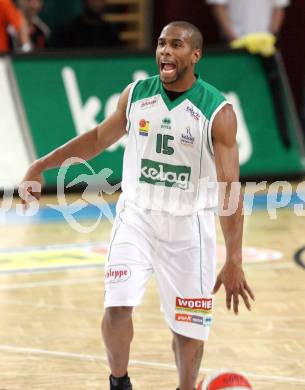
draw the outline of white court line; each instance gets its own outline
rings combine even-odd
[[[49,304],[42,301],[38,301],[37,303],[33,302],[24,301],[12,300],[7,300],[0,299],[0,305],[10,305],[29,306],[33,307],[37,309],[41,308],[44,309],[56,309],[67,311],[78,311],[82,312],[99,313],[101,314],[103,310],[102,304],[101,303],[101,308],[100,310],[92,308],[82,307],[70,305]]]
[[[3,285],[0,286],[0,290],[11,290],[20,289],[27,288],[25,289],[32,288],[43,287],[56,286],[71,285],[86,284],[94,282],[99,282],[99,283],[103,282],[103,278],[101,277],[97,277],[93,278],[83,278],[73,279],[57,280],[41,281],[33,282],[19,283],[15,283]]]
[[[100,309],[89,308],[70,305],[50,304],[42,301],[34,302],[24,301],[20,300],[0,299],[0,305],[30,306],[36,309],[49,309],[69,311],[84,312],[89,313],[102,314],[104,310],[103,305],[101,301]],[[290,333],[297,333],[298,335],[305,332],[305,329],[301,328],[288,329],[284,329],[281,327],[277,327],[270,323],[270,327],[269,331],[278,331]],[[284,318],[280,315],[278,316],[268,316],[268,320],[273,321]],[[305,315],[302,316],[293,316],[292,319],[295,320],[305,320]],[[251,321],[251,320],[242,320],[239,324],[247,326]],[[232,324],[236,324],[236,319],[226,319],[227,323]],[[150,319],[152,318],[156,319],[159,318],[158,314],[154,315],[150,315]],[[296,360],[300,360],[297,357]]]
[[[253,267],[254,264],[257,265],[259,264],[259,266],[258,270],[264,269],[271,270],[278,269],[282,269],[297,268],[296,264],[294,262],[286,263],[276,263],[278,264],[272,263],[255,263],[252,264],[244,262],[243,265],[243,267]]]
[[[29,306],[37,308],[43,308],[58,309],[76,311],[83,311],[88,312],[99,313],[100,310],[92,308],[69,305],[52,304],[41,301],[35,302],[26,301],[20,300],[4,299],[0,299],[0,304],[5,305],[12,305]],[[274,320],[283,319],[283,315],[272,315],[268,314],[268,320],[272,321]],[[292,320],[305,320],[305,315],[293,315]],[[253,319],[244,319],[241,321],[240,319],[240,324],[248,325]],[[232,319],[226,319],[226,322],[232,323],[236,324],[236,318]],[[305,331],[305,329],[296,329],[296,331]],[[286,329],[289,332],[293,331],[290,329]],[[281,327],[282,331],[286,331]],[[154,319],[157,316],[153,315]],[[149,317],[152,317],[151,313]]]
[[[0,277],[5,277],[17,274],[21,275],[44,274],[58,273],[76,270],[87,270],[91,271],[93,268],[97,272],[103,272],[104,264],[96,263],[98,264],[78,265],[71,265],[48,267],[43,267],[45,268],[38,267],[30,269],[16,269],[0,270]],[[254,268],[256,270],[260,270],[265,269],[269,271],[280,269],[290,269],[298,267],[294,262],[284,263],[279,263],[281,264],[271,262],[263,263],[248,263],[244,262],[243,266],[253,270],[253,266],[258,266],[258,268]],[[217,270],[219,271],[223,264],[217,264]]]
[[[0,351],[6,351],[4,352],[14,353],[43,355],[56,357],[63,358],[68,358],[91,361],[98,361],[107,362],[107,359],[104,357],[93,355],[59,351],[52,351],[43,349],[29,348],[25,348],[6,345],[0,345]],[[246,372],[243,372],[243,374],[250,378],[251,377],[260,380],[267,380],[271,382],[281,383],[298,384],[305,384],[305,378],[300,378],[281,376],[268,375],[264,375]],[[163,369],[168,370],[176,370],[176,366],[173,364],[136,360],[129,360],[130,365],[139,366],[143,366]],[[204,368],[200,370],[201,373],[208,372],[212,372],[219,371],[219,369]]]

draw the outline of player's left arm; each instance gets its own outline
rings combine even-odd
[[[255,298],[245,278],[242,266],[242,247],[243,225],[243,197],[239,181],[239,167],[238,148],[236,140],[237,128],[237,122],[235,114],[231,105],[227,104],[218,112],[214,119],[212,128],[213,144],[216,168],[219,185],[219,199],[224,201],[220,206],[220,222],[225,241],[226,249],[226,261],[217,278],[213,293],[217,292],[223,283],[226,291],[226,301],[227,307],[229,310],[233,299],[233,307],[235,314],[238,314],[239,296],[241,296],[247,308],[251,310],[249,297],[253,299]],[[222,210],[228,210],[229,205],[235,203],[237,207],[230,213],[221,213]]]

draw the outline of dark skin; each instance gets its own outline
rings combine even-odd
[[[37,180],[41,184],[41,175],[44,170],[59,166],[68,158],[75,156],[88,160],[104,150],[125,134],[126,122],[126,110],[130,87],[127,87],[122,93],[116,111],[93,130],[75,138],[66,144],[33,163],[28,170],[23,181],[20,186],[20,190],[25,206],[29,203],[25,196],[29,191],[36,199],[40,199],[40,191],[34,193],[25,181]],[[201,57],[201,50],[195,47],[191,33],[186,29],[169,25],[164,28],[159,38],[156,53],[156,58],[162,83],[169,90],[180,92],[189,89],[196,80],[194,73],[194,67]],[[250,309],[249,297],[254,298],[243,273],[241,260],[242,228],[243,223],[242,212],[242,199],[240,195],[238,209],[233,215],[219,218],[225,239],[227,251],[226,263],[219,274],[214,289],[215,294],[223,283],[227,296],[227,307],[231,307],[232,298],[235,313],[238,313],[239,301],[239,295],[243,298],[246,307]],[[106,309],[102,325],[102,331],[110,368],[113,375],[117,377],[125,376],[128,366],[130,346],[133,336],[132,307],[113,307]],[[230,184],[235,181],[239,181],[239,173],[238,154],[236,140],[236,117],[230,105],[226,105],[219,111],[214,120],[212,129],[216,168],[219,181],[225,181]],[[200,340],[196,340],[173,333],[173,347],[179,375],[179,390],[194,390],[203,352],[204,343]],[[227,190],[224,199],[228,201],[229,190]]]
[[[243,222],[242,208],[243,198],[241,192],[235,195],[238,199],[238,206],[236,212],[229,216],[220,216],[220,222],[224,237],[226,246],[226,261],[224,266],[218,276],[212,293],[216,293],[223,283],[226,293],[226,304],[229,311],[233,302],[234,313],[238,315],[239,305],[239,296],[241,296],[247,309],[251,311],[250,298],[254,300],[254,295],[246,280],[242,267],[242,244]],[[221,194],[220,198],[224,198],[224,209],[227,209],[232,183],[239,183],[239,170],[238,149],[236,141],[237,124],[235,114],[231,105],[226,105],[220,111],[214,119],[212,131],[213,135],[213,143],[217,175],[219,183],[227,183],[225,193]]]
[[[189,32],[178,27],[167,26],[163,29],[159,38],[156,53],[156,60],[159,68],[160,78],[166,88],[167,89],[172,91],[181,92],[190,88],[196,80],[194,73],[194,67],[201,57],[201,50],[193,48],[192,38]],[[163,69],[166,63],[171,64],[174,68],[172,72],[165,73]]]

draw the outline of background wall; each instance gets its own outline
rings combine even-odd
[[[282,49],[282,53],[298,111],[300,111],[302,101],[305,73],[305,0],[291,0],[291,6],[287,8],[287,16],[282,31],[280,42]],[[180,0],[167,0],[165,8],[163,0],[154,0],[155,9],[154,26],[154,40],[155,42],[163,26],[169,22],[175,20],[185,20],[194,23],[202,31],[206,45],[211,45],[221,43],[221,38],[213,16],[208,5],[202,0],[194,0],[190,1]]]
[[[16,186],[21,179],[29,162],[44,155],[77,135],[82,134],[110,115],[116,107],[120,92],[128,84],[132,81],[145,78],[156,73],[156,66],[153,54],[106,55],[101,52],[93,55],[79,53],[77,57],[64,54],[52,54],[8,57],[0,58],[0,98],[6,103],[0,107],[0,133],[3,138],[0,144],[0,160],[3,164],[0,170],[0,182],[11,188]],[[206,75],[205,80],[218,88],[234,106],[238,121],[237,139],[239,147],[241,174],[243,178],[277,178],[282,179],[304,175],[305,161],[294,113],[284,82],[280,82],[277,92],[281,103],[280,109],[276,104],[262,58],[238,51],[225,50],[206,53],[205,61],[198,63],[198,73]],[[120,182],[124,143],[124,138],[89,163],[97,174],[104,168],[111,168],[112,174],[109,181]],[[69,183],[80,174],[94,173],[89,166],[82,164],[69,169],[66,177]],[[58,181],[57,170],[50,170],[44,174],[45,184],[50,187],[54,187]],[[176,130],[182,133],[186,130],[177,122]],[[138,125],[134,123],[132,131],[139,131]],[[98,174],[94,180],[100,181]],[[285,116],[279,118],[279,112]]]
[[[305,21],[305,0],[291,0],[291,6],[287,8],[287,14],[280,40],[280,44],[297,109],[300,112],[304,96],[305,72],[305,35],[304,31]],[[187,20],[197,25],[202,31],[206,45],[214,45],[222,42],[216,23],[208,5],[202,0],[193,0],[189,1],[185,0],[154,0],[153,27],[153,42],[155,42],[163,26],[169,22],[175,20]],[[53,30],[67,21],[80,12],[81,8],[81,0],[45,0],[45,4],[42,13],[42,17],[50,26]]]
[[[43,9],[41,15],[42,19],[47,23],[52,31],[56,28],[61,26],[71,19],[76,15],[80,13],[82,8],[81,0],[45,0]],[[60,8],[60,12],[58,11]]]

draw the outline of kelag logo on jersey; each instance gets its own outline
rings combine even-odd
[[[191,171],[191,167],[177,165],[173,165],[154,161],[147,159],[142,159],[141,164],[141,175],[139,181],[155,185],[157,184],[164,185],[167,187],[177,187],[181,189],[186,190],[188,186],[190,179]]]

